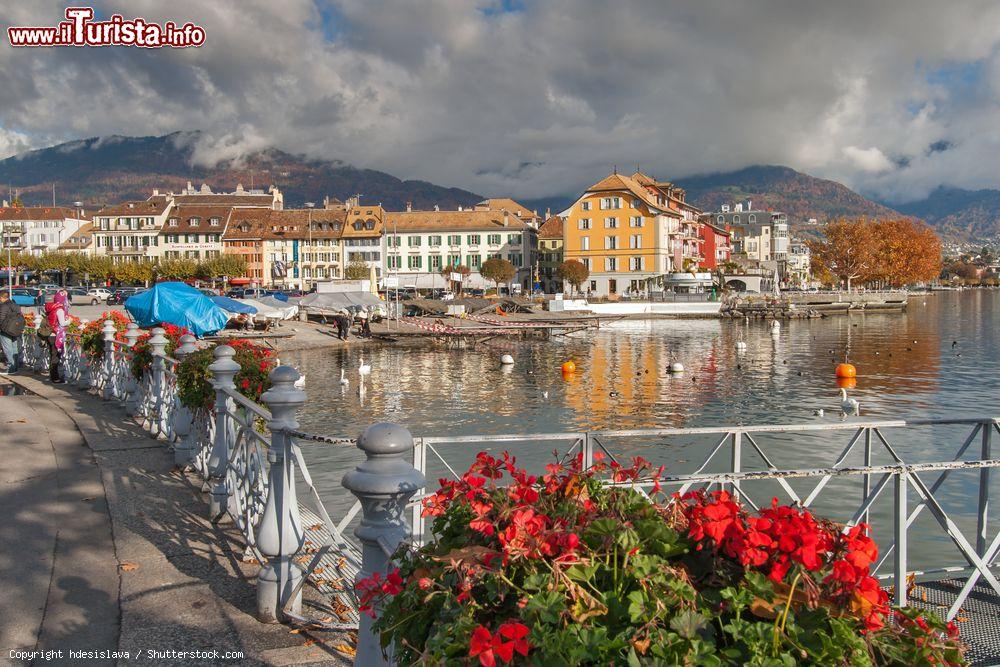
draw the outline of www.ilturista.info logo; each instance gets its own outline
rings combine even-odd
[[[15,47],[94,46],[131,46],[145,48],[160,48],[164,47],[181,48],[201,46],[205,41],[206,35],[204,27],[188,22],[181,26],[170,20],[161,25],[141,18],[126,19],[116,13],[106,21],[93,21],[95,11],[90,7],[70,7],[65,10],[66,21],[61,21],[57,26],[39,27],[27,26],[9,27],[7,31],[10,44]]]

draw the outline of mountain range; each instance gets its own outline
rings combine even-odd
[[[163,136],[133,137],[113,136],[79,140],[21,154],[0,161],[0,183],[18,191],[24,204],[51,204],[54,184],[57,203],[82,202],[88,209],[129,199],[146,199],[154,189],[178,191],[190,181],[196,186],[206,182],[216,191],[232,191],[239,182],[247,188],[277,185],[284,194],[286,206],[297,207],[308,201],[322,202],[324,195],[343,199],[360,192],[365,202],[380,202],[388,209],[402,210],[409,201],[416,208],[428,209],[436,205],[448,210],[482,201],[483,195],[418,180],[401,180],[385,172],[356,168],[338,160],[318,160],[270,149],[208,167],[197,165],[194,152],[200,136],[197,132],[179,132]],[[820,224],[838,217],[886,217],[908,215],[928,221],[947,241],[980,243],[1000,238],[1000,190],[967,190],[940,187],[923,200],[895,205],[874,201],[837,182],[808,175],[785,166],[757,165],[734,171],[680,178],[674,182],[686,189],[688,200],[705,210],[718,210],[719,205],[751,199],[755,208],[786,211],[796,232],[808,236],[819,232],[820,226],[807,224],[813,218]],[[577,192],[558,197],[519,200],[533,209],[561,211],[576,198]],[[518,199],[517,193],[493,193]]]
[[[287,206],[300,206],[308,200],[320,204],[325,196],[344,198],[360,193],[366,203],[381,202],[385,208],[400,210],[410,201],[417,208],[430,208],[436,204],[447,209],[482,201],[479,195],[457,188],[442,187],[425,181],[399,179],[384,172],[356,168],[335,160],[314,160],[273,149],[264,150],[235,161],[223,161],[210,168],[197,165],[193,159],[198,132],[183,132],[163,136],[131,137],[115,136],[85,139],[20,154],[0,161],[0,183],[18,190],[24,204],[51,204],[54,183],[57,203],[81,201],[87,209],[131,199],[146,199],[154,189],[178,192],[190,181],[197,187],[206,182],[215,192],[232,191],[238,183],[259,188],[277,185],[283,193]]]

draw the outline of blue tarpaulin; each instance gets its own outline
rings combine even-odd
[[[210,299],[218,306],[224,310],[233,313],[255,314],[258,312],[256,308],[247,304],[241,302],[224,296],[211,296]]]
[[[178,326],[184,326],[197,336],[213,333],[224,328],[228,320],[227,314],[200,291],[184,283],[176,282],[166,282],[157,284],[151,289],[128,298],[124,304],[127,311],[141,327],[153,327],[165,322]]]

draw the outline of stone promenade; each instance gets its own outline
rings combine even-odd
[[[151,439],[117,404],[105,402],[76,388],[50,385],[34,374],[0,380],[0,509],[0,651],[1,664],[27,664],[30,660],[12,656],[11,651],[62,651],[62,657],[47,662],[37,656],[33,664],[280,665],[351,665],[354,639],[348,634],[261,624],[254,618],[256,565],[242,563],[239,534],[228,525],[215,526],[206,520],[207,508],[199,477],[176,470],[167,444]],[[70,651],[106,652],[107,658],[71,658]],[[306,597],[304,613],[319,616]],[[113,651],[130,653],[115,658]]]

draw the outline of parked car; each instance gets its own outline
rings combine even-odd
[[[38,289],[44,291],[57,291],[61,287],[55,284],[49,283],[44,283],[39,285],[38,284]]]
[[[88,295],[96,298],[100,301],[106,301],[111,295],[111,291],[105,288],[92,288],[87,291]]]
[[[69,288],[67,291],[70,303],[96,305],[101,302],[100,298],[95,295],[89,294],[89,290],[86,288]]]
[[[35,306],[38,302],[38,297],[41,292],[38,290],[28,288],[12,289],[12,298],[15,303],[20,306]]]

